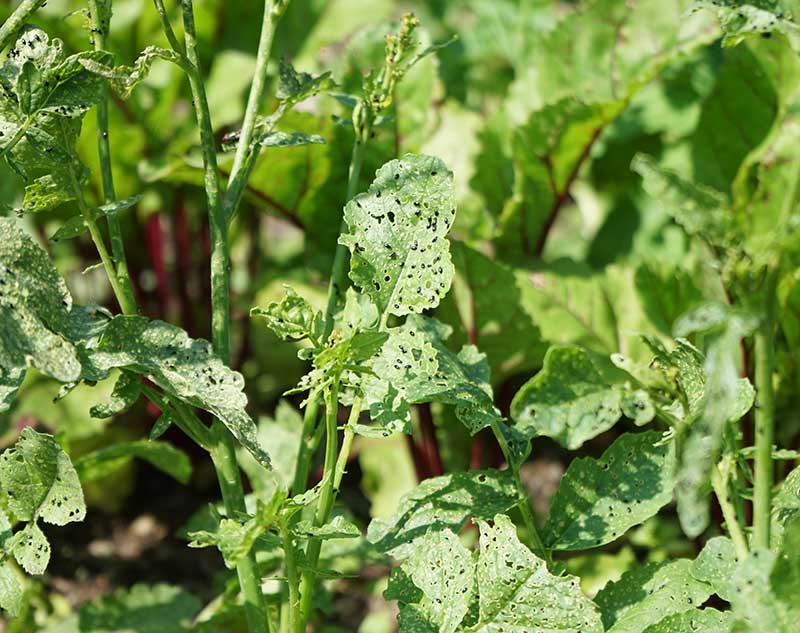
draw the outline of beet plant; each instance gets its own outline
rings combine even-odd
[[[6,9],[0,33],[0,146],[5,171],[0,218],[0,487],[0,602],[6,631],[169,631],[479,633],[792,632],[800,618],[800,466],[797,381],[800,170],[800,33],[795,2],[611,0],[437,3],[307,3],[267,0],[255,9],[245,3],[137,2],[24,0]],[[175,492],[156,513],[166,525],[129,579],[124,543],[107,540],[108,515],[128,518],[162,498],[150,481]],[[69,593],[103,556],[108,569],[92,595]],[[240,28],[258,49],[242,52]],[[76,275],[81,261],[100,260]]]

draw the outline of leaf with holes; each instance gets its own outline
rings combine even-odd
[[[560,550],[572,550],[600,546],[622,536],[627,530],[649,518],[673,498],[675,456],[673,443],[658,445],[660,434],[655,432],[622,435],[606,450],[600,459],[584,458],[573,460],[567,470],[553,499],[549,517],[542,536],[547,546]]]
[[[22,608],[24,590],[21,582],[13,566],[6,561],[0,562],[0,608],[4,609],[12,617],[18,617]]]
[[[19,565],[30,575],[42,575],[46,569],[50,559],[51,547],[46,537],[35,520],[28,523],[25,528],[17,532],[7,541],[6,546],[10,549]]]
[[[671,615],[646,628],[642,633],[685,633],[690,631],[694,633],[718,633],[730,630],[732,619],[730,612],[721,612],[711,608],[694,609]]]
[[[92,356],[92,363],[98,370],[107,372],[114,368],[124,369],[145,376],[167,392],[191,405],[204,409],[215,415],[262,465],[269,467],[269,457],[257,442],[255,424],[246,411],[247,398],[243,391],[244,381],[240,374],[230,369],[213,353],[210,343],[202,339],[192,339],[179,327],[160,321],[152,321],[140,316],[116,316],[108,325],[98,349]]]
[[[29,427],[25,427],[15,445],[5,450],[0,457],[0,484],[4,493],[6,507],[21,521],[34,521],[39,518],[48,523],[61,526],[74,521],[82,521],[85,516],[86,510],[83,494],[77,474],[69,458],[52,436],[38,433]]]
[[[691,560],[676,560],[660,563],[651,563],[626,572],[618,581],[609,583],[597,594],[595,601],[601,610],[603,623],[608,633],[640,633],[671,614],[683,612],[698,606],[707,600],[713,591],[710,585],[694,578],[691,573]]]
[[[425,480],[402,498],[395,513],[391,517],[373,519],[368,528],[367,539],[381,551],[400,559],[408,557],[417,546],[417,541],[430,530],[447,529],[457,532],[472,518],[491,520],[497,513],[505,512],[519,501],[513,475],[508,471],[486,470],[453,473]]]
[[[543,369],[519,390],[512,401],[511,414],[517,428],[532,435],[543,435],[553,438],[566,447],[573,450],[578,448],[586,441],[605,431],[615,424],[622,414],[623,393],[620,388],[610,385],[598,371],[587,352],[581,348],[553,346],[549,349],[545,357]]]
[[[302,340],[308,338],[318,347],[322,344],[321,338],[323,326],[321,313],[313,309],[307,301],[296,293],[292,288],[287,286],[285,290],[285,295],[280,302],[273,302],[265,308],[252,308],[249,315],[264,318],[269,328],[278,336],[284,340]]]
[[[122,371],[118,377],[108,401],[91,407],[90,414],[92,417],[103,418],[114,416],[125,412],[133,406],[138,400],[141,394],[141,382],[138,377]]]
[[[381,167],[368,191],[358,195],[347,203],[343,214],[349,230],[340,237],[340,243],[348,247],[352,253],[350,275],[356,286],[371,297],[381,313],[402,316],[436,307],[449,289],[454,272],[446,236],[452,225],[456,209],[452,174],[440,159],[428,156],[408,154],[401,159],[391,161]]]
[[[81,344],[78,339],[88,323],[79,323],[85,315],[75,309],[65,283],[43,250],[10,218],[0,218],[0,233],[4,237],[0,242],[0,318],[4,326],[0,329],[0,412],[9,407],[25,375],[28,365],[32,365],[41,372],[63,383],[77,382],[82,377]]]
[[[790,45],[796,52],[800,53],[800,26],[787,15],[778,2],[766,2],[755,0],[748,2],[742,2],[738,0],[697,0],[693,5],[692,10],[707,9],[716,15],[724,34],[723,41],[723,46],[734,46],[745,40],[747,35],[757,35],[768,36],[775,32],[785,36]]]

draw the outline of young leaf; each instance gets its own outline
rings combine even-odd
[[[85,483],[105,478],[135,458],[142,459],[175,479],[179,482],[185,484],[190,480],[192,471],[191,463],[187,455],[166,442],[160,442],[149,440],[126,442],[117,444],[83,455],[75,461],[75,468],[81,481]]]
[[[299,522],[292,526],[292,533],[296,536],[302,538],[313,538],[324,540],[344,539],[357,538],[361,536],[361,530],[353,523],[349,521],[342,516],[336,516],[329,522],[316,528],[310,521],[305,520]]]
[[[308,73],[296,71],[290,63],[281,59],[276,90],[276,97],[290,107],[322,91],[331,89],[335,84],[331,78],[331,72],[326,72],[318,76],[313,76]]]
[[[596,368],[587,352],[581,348],[554,346],[549,349],[545,357],[543,369],[519,390],[512,401],[511,412],[516,427],[532,435],[542,435],[554,438],[564,446],[572,450],[579,448],[583,443],[605,431],[615,424],[622,414],[622,390],[609,384]]]
[[[98,210],[106,216],[113,216],[138,204],[143,196],[139,194],[120,200],[116,200],[102,205],[98,207]]]
[[[141,382],[139,378],[126,372],[121,372],[115,384],[108,402],[92,406],[90,410],[90,416],[98,418],[106,418],[123,413],[132,407],[138,400],[141,393]]]
[[[51,237],[51,241],[56,242],[75,238],[87,232],[88,228],[82,215],[78,215],[71,218],[59,227]],[[24,202],[23,207],[24,211],[29,211],[29,209],[24,209]]]
[[[75,198],[70,181],[66,178],[66,174],[56,172],[52,174],[47,174],[36,179],[25,187],[25,195],[22,202],[22,209],[24,213],[36,213],[53,209],[63,204],[71,201]],[[54,235],[54,239],[66,239],[77,236],[86,229],[81,229],[80,222],[76,227],[77,219],[70,225],[66,225]]]
[[[287,286],[285,290],[285,295],[280,302],[273,302],[265,308],[251,308],[250,315],[265,318],[270,329],[283,340],[302,340],[308,337],[317,348],[322,345],[321,337],[323,329],[322,316],[320,312],[313,309],[309,303],[295,292],[292,288]]]
[[[0,486],[4,492],[6,506],[18,520],[33,521],[39,518],[48,523],[61,526],[74,521],[82,521],[85,516],[86,510],[83,494],[77,474],[69,458],[52,436],[38,433],[27,426],[22,431],[16,444],[0,454]]]
[[[712,592],[710,585],[695,579],[691,574],[691,561],[685,559],[659,563],[651,563],[626,572],[619,581],[609,583],[597,594],[595,601],[601,610],[603,623],[608,633],[639,633],[670,615],[686,611],[700,605],[708,599]]]
[[[580,458],[571,462],[553,499],[549,517],[543,533],[545,544],[553,549],[572,550],[594,547],[610,542],[623,535],[627,530],[652,516],[672,498],[675,465],[674,444],[657,445],[661,435],[656,432],[621,435],[604,453],[600,459]]]
[[[247,399],[243,392],[244,382],[242,376],[227,367],[213,352],[209,343],[202,339],[192,339],[179,327],[160,321],[152,321],[140,316],[117,316],[109,323],[98,349],[92,356],[92,363],[101,371],[108,371],[113,368],[125,369],[146,376],[164,390],[189,404],[206,410],[218,417],[248,451],[265,467],[269,467],[269,457],[257,442],[255,425],[245,410]]]
[[[498,513],[505,512],[519,501],[512,474],[508,471],[485,470],[481,471],[457,472],[426,480],[402,498],[395,514],[385,519],[375,518],[368,527],[367,539],[381,551],[400,559],[408,557],[417,547],[417,540],[430,530],[449,529],[457,533],[470,518],[491,519]]]
[[[355,285],[371,297],[382,315],[390,314],[402,316],[436,307],[449,289],[454,273],[446,237],[455,216],[455,196],[452,174],[439,158],[409,154],[401,159],[391,161],[380,168],[369,190],[349,201],[343,212],[349,231],[340,237],[340,243],[348,247],[352,253],[350,276]]]
[[[174,415],[169,411],[165,411],[164,410],[153,425],[147,439],[154,441],[161,437],[172,425],[174,421]]]
[[[46,569],[50,559],[51,547],[46,537],[35,520],[28,523],[25,528],[17,532],[7,541],[6,545],[10,550],[21,567],[30,575],[42,575]]]
[[[258,143],[265,147],[292,147],[310,144],[325,144],[325,140],[322,136],[314,134],[306,134],[298,132],[288,133],[277,131],[272,131],[264,133],[258,140]]]

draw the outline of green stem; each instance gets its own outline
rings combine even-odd
[[[4,50],[9,43],[16,37],[19,30],[36,10],[37,10],[44,4],[46,0],[23,0],[19,5],[0,27],[0,52]]]
[[[253,145],[253,138],[259,109],[263,99],[266,85],[267,71],[272,45],[278,22],[288,6],[289,0],[265,0],[260,37],[256,60],[256,66],[233,163],[228,181],[229,187],[225,197],[226,212],[228,220],[234,216],[239,204],[246,179],[241,177],[249,172],[246,164],[254,162],[253,153],[259,151]],[[230,187],[231,183],[235,183],[236,187]]]
[[[312,440],[317,424],[319,408],[319,399],[315,397],[310,399],[305,409],[301,441],[292,489],[294,494],[300,494],[305,490],[311,461],[314,453]],[[346,270],[348,249],[341,244],[337,244],[328,290],[325,315],[325,325],[322,341],[326,340],[333,330],[335,309],[343,287]],[[365,143],[357,133],[352,152],[349,169],[346,201],[352,199],[357,192],[360,174],[364,159]],[[348,229],[346,223],[343,218],[340,227],[340,233]],[[369,129],[365,137],[369,138]]]
[[[757,398],[757,405],[755,411],[755,443],[752,544],[754,548],[768,548],[770,539],[771,495],[774,479],[774,470],[772,456],[772,448],[774,441],[774,397],[773,382],[774,356],[774,340],[776,301],[777,270],[769,270],[766,277],[763,297],[764,316],[755,335],[755,383]]]
[[[67,158],[67,170],[69,174],[71,186],[79,209],[100,257],[113,292],[124,314],[135,314],[137,305],[131,303],[119,282],[113,260],[107,249],[103,236],[95,219],[92,211],[85,200],[81,186],[75,173],[72,158]],[[65,142],[65,146],[69,146],[68,137],[61,123],[60,130]]]
[[[334,494],[338,494],[343,476],[345,473],[355,435],[355,426],[361,414],[363,402],[361,395],[356,396],[352,405],[347,424],[344,431],[342,444],[336,464],[333,481]]]
[[[33,114],[28,116],[21,126],[17,130],[14,135],[2,149],[0,149],[0,159],[7,153],[11,151],[21,140],[35,119],[35,115]]]
[[[734,545],[738,559],[742,560],[747,557],[749,551],[747,542],[737,517],[737,513],[730,496],[728,477],[729,467],[724,461],[712,469],[711,478],[712,487],[723,514],[727,530]]]
[[[102,95],[96,106],[98,155],[103,187],[104,202],[109,203],[117,200],[113,177],[109,137],[107,87],[104,82],[102,89]],[[120,224],[116,214],[108,213],[106,217],[112,255],[115,265],[117,278],[122,289],[126,296],[126,303],[130,306],[136,306],[135,295],[129,273]],[[109,27],[110,15],[104,17],[97,0],[89,0],[89,10],[93,28],[93,36],[94,48],[99,51],[106,49],[106,37]]]
[[[325,425],[326,429],[326,446],[323,477],[323,485],[313,523],[315,527],[322,526],[329,518],[335,497],[335,492],[333,483],[336,466],[338,459],[338,429],[337,425],[338,403],[338,378],[336,378],[327,392],[326,397]],[[306,559],[307,569],[303,572],[300,584],[300,626],[303,627],[307,621],[310,613],[312,598],[316,576],[315,569],[319,559],[322,543],[320,539],[310,538],[306,550]]]
[[[520,501],[518,505],[525,525],[529,540],[529,548],[547,563],[548,567],[552,567],[553,562],[551,553],[544,545],[539,533],[530,503],[529,495],[523,484],[518,470],[514,466],[511,450],[504,435],[498,427],[497,422],[493,422],[491,427],[500,447],[509,468],[513,470],[513,475]]]
[[[206,450],[210,450],[211,442],[208,429],[189,407],[180,401],[161,394],[154,389],[143,383],[141,388],[145,396],[158,407],[162,412],[171,411],[175,413],[174,422],[190,439]]]
[[[300,600],[298,573],[293,540],[289,527],[284,525],[281,529],[283,544],[284,558],[289,596],[287,625],[289,633],[299,633],[298,628]]]
[[[185,54],[183,53],[167,17],[162,0],[154,0],[167,37],[173,49],[182,56],[189,81],[200,137],[204,168],[204,186],[206,194],[211,238],[211,268],[212,344],[215,352],[225,363],[229,363],[230,353],[229,331],[230,327],[229,301],[230,281],[230,262],[227,225],[221,195],[213,129],[204,84],[200,70],[192,0],[181,0],[184,31]],[[233,437],[219,420],[215,420],[210,430],[211,438],[210,452],[216,471],[226,511],[232,517],[246,513],[243,488],[236,457]],[[260,584],[260,574],[253,554],[252,552],[237,565],[237,573],[244,602],[248,628],[251,633],[264,633],[272,630]]]

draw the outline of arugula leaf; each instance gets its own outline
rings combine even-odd
[[[268,326],[275,334],[284,340],[301,340],[308,338],[317,348],[322,345],[323,322],[321,313],[313,309],[307,301],[296,293],[292,288],[287,286],[285,290],[285,295],[280,302],[273,302],[265,308],[251,308],[250,315],[265,318]]]
[[[749,2],[740,0],[697,0],[693,5],[692,10],[706,9],[714,13],[719,21],[723,32],[723,46],[735,46],[745,40],[746,35],[779,33],[784,35],[795,52],[800,53],[800,27],[785,14],[778,3],[762,0],[753,0]]]
[[[165,60],[178,65],[182,64],[179,56],[175,51],[156,46],[148,46],[139,55],[132,66],[119,65],[112,67],[92,58],[81,58],[80,62],[88,71],[106,80],[112,88],[121,98],[126,99],[131,95],[136,86],[146,78],[154,62],[159,59]]]
[[[729,630],[732,623],[731,613],[726,611],[721,612],[711,608],[694,609],[671,615],[646,628],[643,633],[682,633],[689,631],[696,633],[716,633]]]
[[[658,563],[651,563],[626,572],[619,581],[609,583],[596,595],[595,602],[600,608],[604,625],[608,633],[639,633],[670,615],[683,612],[705,602],[712,593],[711,587],[705,583],[695,579],[691,574],[691,561],[685,559]]]
[[[92,406],[90,410],[90,416],[98,418],[106,418],[123,413],[131,408],[138,400],[141,393],[141,382],[139,378],[125,372],[121,372],[116,381],[108,402]]]
[[[533,436],[540,435],[551,437],[571,450],[579,448],[583,443],[612,427],[622,415],[622,389],[609,384],[599,372],[586,351],[578,347],[552,346],[545,356],[543,368],[518,391],[511,404],[511,415],[518,429]]]
[[[75,521],[82,521],[85,516],[86,508],[78,476],[69,458],[52,436],[38,433],[27,426],[22,431],[16,444],[0,454],[0,483],[5,494],[5,504],[18,520],[35,522],[38,518],[50,524],[62,526]]]
[[[21,582],[14,568],[6,560],[0,563],[0,608],[6,610],[11,617],[18,617],[22,609],[24,590]]]
[[[269,457],[257,442],[255,423],[246,412],[247,398],[243,391],[244,381],[240,374],[230,369],[213,353],[210,343],[202,339],[191,339],[182,328],[160,321],[152,321],[140,316],[116,316],[109,323],[97,351],[92,356],[92,363],[99,371],[106,372],[113,368],[124,369],[145,376],[167,392],[191,405],[207,410],[218,418],[247,450],[265,467],[269,467]]]
[[[82,456],[75,461],[75,468],[81,481],[85,483],[104,478],[135,458],[141,459],[148,462],[158,469],[184,484],[189,482],[192,472],[191,462],[186,454],[167,443],[148,440],[124,442],[94,451]]]
[[[572,550],[600,546],[622,536],[627,530],[649,518],[673,498],[675,456],[673,443],[657,445],[661,434],[654,432],[621,435],[606,451],[600,459],[580,458],[571,462],[552,501],[549,518],[542,534],[546,546],[559,550]]]
[[[800,465],[789,473],[782,483],[780,489],[774,497],[772,503],[771,538],[773,546],[781,543],[786,526],[800,515]]]
[[[751,552],[749,557],[739,562],[733,575],[729,579],[730,588],[727,590],[731,604],[733,614],[740,628],[734,630],[750,631],[754,633],[760,631],[773,631],[777,633],[788,633],[795,627],[797,611],[796,596],[791,596],[790,601],[785,603],[776,596],[770,578],[776,563],[777,555],[773,551],[756,549]]]
[[[375,179],[367,192],[358,195],[347,203],[343,212],[349,230],[338,240],[352,251],[350,277],[356,286],[369,295],[382,315],[403,316],[436,307],[449,289],[454,273],[446,237],[455,216],[455,197],[452,174],[439,158],[409,154],[400,159],[388,162],[377,171]]]
[[[84,329],[77,325],[86,315],[73,307],[71,297],[65,283],[42,248],[10,218],[0,218],[0,234],[4,235],[0,243],[0,317],[4,325],[0,330],[0,411],[8,409],[24,377],[28,364],[63,383],[77,382],[82,375],[81,344],[76,333]]]
[[[335,84],[331,78],[331,72],[325,72],[317,77],[305,72],[299,72],[287,61],[281,60],[279,64],[278,79],[276,89],[276,97],[290,107],[322,91],[331,89]]]
[[[714,537],[707,542],[698,556],[692,563],[691,574],[697,579],[708,583],[721,598],[730,601],[729,587],[730,579],[734,574],[737,563],[735,549],[731,540],[726,537]]]
[[[181,588],[165,584],[146,585],[138,584],[128,589],[121,589],[94,602],[90,602],[81,608],[79,617],[80,629],[88,631],[133,631],[137,633],[185,633],[194,629],[193,619],[200,610],[202,604],[199,599]]]
[[[30,521],[25,527],[14,534],[11,538],[7,540],[5,545],[13,554],[16,560],[29,575],[42,575],[46,569],[50,559],[51,547],[46,537],[39,527],[36,521]]]
[[[323,540],[346,539],[361,537],[361,530],[352,522],[339,515],[334,517],[330,522],[318,527],[314,526],[310,521],[301,521],[292,526],[292,531],[294,535],[303,538],[313,538]]]
[[[453,532],[446,530],[429,532],[412,555],[402,566],[408,581],[395,574],[386,597],[417,600],[417,604],[402,604],[400,615],[401,633],[436,631],[482,633],[505,631],[509,633],[526,633],[532,630],[561,630],[599,632],[603,630],[596,607],[583,595],[574,576],[560,577],[550,575],[545,564],[519,542],[514,525],[506,515],[498,514],[492,518],[493,526],[480,520],[480,550],[475,561]],[[470,613],[473,593],[477,594],[477,614]],[[422,591],[418,594],[407,586],[411,581]]]
[[[482,471],[457,472],[426,480],[401,499],[396,511],[391,517],[373,519],[368,528],[367,539],[381,551],[400,559],[408,557],[418,545],[418,539],[430,530],[449,529],[457,533],[470,518],[491,519],[498,513],[507,511],[519,501],[513,477],[509,471],[486,470]]]

